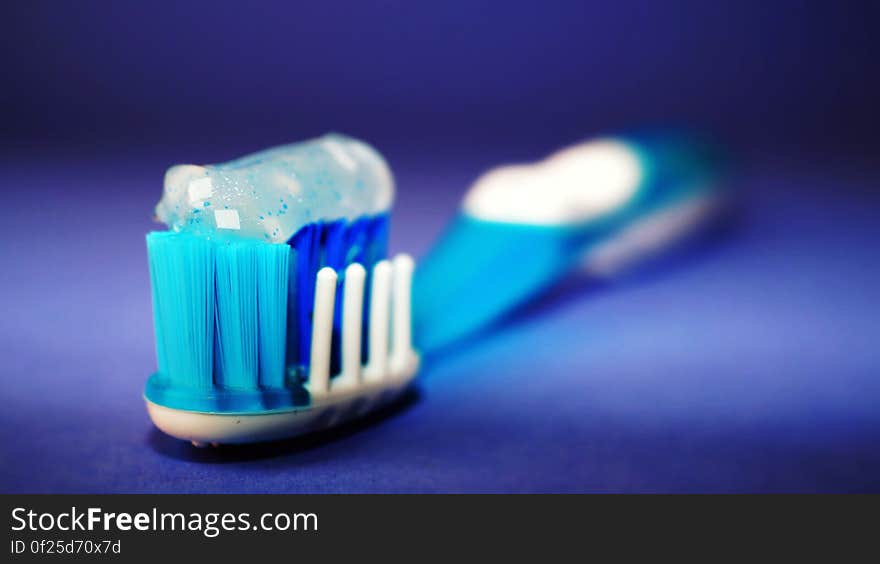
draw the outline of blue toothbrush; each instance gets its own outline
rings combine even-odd
[[[476,182],[446,234],[416,270],[409,256],[387,257],[386,242],[394,180],[384,160],[371,146],[352,138],[332,134],[311,141],[275,148],[219,165],[172,167],[156,214],[171,229],[147,235],[159,370],[147,381],[145,397],[151,418],[162,431],[197,445],[273,440],[330,427],[385,405],[405,391],[417,373],[422,353],[431,353],[486,326],[578,266],[598,275],[607,273],[687,232],[709,216],[721,197],[711,160],[701,155],[698,146],[675,138],[606,138],[571,147],[534,164],[504,167],[489,172]]]

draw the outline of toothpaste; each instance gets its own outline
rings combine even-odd
[[[191,233],[216,239],[249,239],[280,243],[286,242],[303,227],[310,224],[382,214],[391,209],[394,193],[394,180],[385,159],[367,143],[344,135],[329,134],[312,140],[272,148],[221,164],[173,166],[166,172],[163,195],[155,210],[157,218],[174,231]]]

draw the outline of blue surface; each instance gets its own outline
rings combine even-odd
[[[877,169],[754,161],[734,181],[744,200],[740,223],[726,235],[685,256],[616,285],[589,284],[573,280],[490,335],[440,357],[426,370],[420,393],[405,404],[363,424],[296,441],[252,447],[197,450],[152,430],[141,399],[144,380],[155,368],[148,273],[143,234],[152,228],[148,212],[158,195],[162,166],[171,155],[117,155],[86,159],[16,159],[4,154],[0,167],[5,184],[17,188],[4,196],[3,275],[0,279],[0,351],[4,359],[0,392],[0,487],[3,492],[219,492],[724,491],[880,491],[880,353],[877,346],[878,274]],[[461,188],[496,157],[409,159],[390,151],[401,189],[391,229],[390,250],[422,253],[454,209]]]

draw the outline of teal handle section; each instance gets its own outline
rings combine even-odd
[[[569,229],[481,221],[460,213],[428,257],[416,267],[413,283],[413,328],[416,347],[421,352],[429,352],[461,338],[513,308],[527,297],[533,295],[569,269],[577,250],[576,232]]]

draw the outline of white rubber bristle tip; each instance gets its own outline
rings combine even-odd
[[[360,380],[361,372],[361,348],[363,317],[363,301],[366,272],[362,265],[355,263],[348,266],[345,273],[345,278],[343,302],[342,355],[342,374],[336,379],[341,385],[355,383]]]
[[[328,391],[332,338],[334,308],[337,274],[332,268],[324,267],[317,274],[313,319],[309,377],[309,391],[314,394],[320,394]]]
[[[391,302],[392,267],[388,260],[382,260],[376,264],[373,270],[370,298],[369,341],[369,350],[368,367],[366,371],[367,378],[379,379],[385,376],[388,371],[389,326]]]
[[[411,333],[411,286],[414,263],[411,257],[402,254],[396,256],[393,260],[393,297],[392,308],[393,314],[391,359],[393,364],[400,366],[408,363],[413,356]]]

